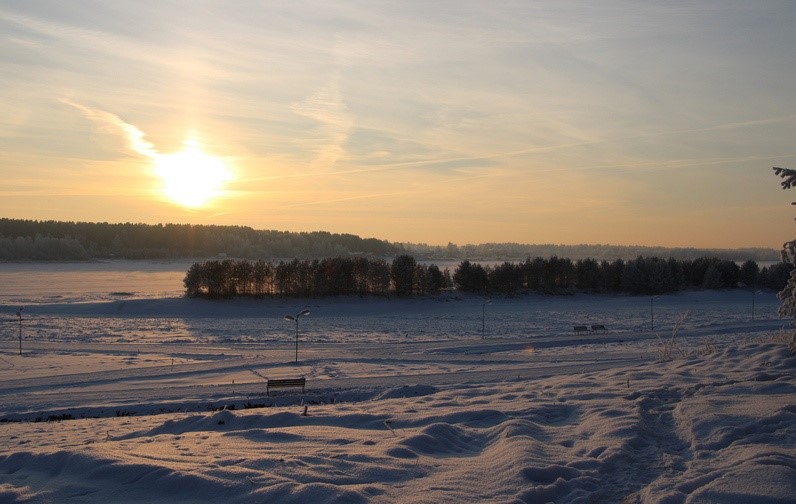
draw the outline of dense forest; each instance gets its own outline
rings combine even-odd
[[[296,257],[300,258],[331,257],[353,254],[362,254],[382,257],[395,255],[400,249],[387,242],[371,238],[364,239],[354,235],[319,232],[300,233],[254,229],[242,226],[215,226],[180,224],[160,224],[156,225],[125,223],[120,224],[21,220],[0,218],[0,260],[77,260],[114,258],[135,259],[163,259],[213,257],[223,255],[245,258],[268,257]]]
[[[513,243],[491,243],[476,245],[459,245],[435,246],[423,244],[393,243],[373,238],[361,238],[355,235],[324,232],[292,232],[254,229],[250,227],[178,224],[98,223],[25,220],[0,218],[0,261],[122,259],[147,259],[208,258],[222,255],[243,259],[270,258],[297,258],[301,259],[330,258],[356,255],[389,259],[403,253],[424,261],[445,260],[522,260],[527,257],[565,257],[575,260],[592,258],[600,261],[629,260],[640,256],[673,258],[683,260],[714,257],[722,260],[768,262],[779,261],[779,252],[773,249],[758,248],[736,249],[708,249],[599,245],[533,245]]]
[[[193,263],[184,280],[187,297],[230,298],[241,296],[264,297],[282,296],[315,297],[350,295],[384,295],[411,296],[435,294],[451,288],[466,293],[510,295],[533,292],[549,294],[600,293],[619,293],[651,295],[698,289],[764,288],[780,290],[785,286],[793,267],[786,263],[776,263],[761,269],[755,261],[747,261],[739,266],[736,262],[714,258],[683,260],[639,257],[631,260],[598,261],[594,259],[573,260],[557,257],[528,259],[518,263],[506,262],[492,266],[463,260],[452,273],[436,266],[419,263],[411,256],[402,253],[390,262],[363,257],[281,261],[217,260]]]
[[[636,245],[628,246],[601,244],[587,244],[571,245],[549,244],[493,243],[458,245],[450,243],[446,246],[438,246],[423,244],[399,243],[403,253],[409,254],[424,260],[453,260],[464,259],[490,261],[501,260],[521,260],[527,257],[566,257],[573,260],[584,259],[609,260],[622,259],[627,260],[641,256],[648,257],[663,257],[683,260],[710,257],[726,260],[739,261],[752,260],[758,262],[771,262],[780,260],[779,250],[765,248],[713,249],[653,247]]]

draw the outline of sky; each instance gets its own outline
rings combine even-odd
[[[245,225],[260,229],[349,233],[392,241],[435,244],[496,242],[776,248],[793,237],[794,195],[780,188],[771,166],[796,167],[796,2],[790,1],[431,1],[113,1],[0,1],[0,217],[80,221]]]

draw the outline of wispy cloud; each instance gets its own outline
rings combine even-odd
[[[402,232],[405,239],[448,240],[481,240],[478,230],[458,213],[487,216],[491,239],[529,240],[555,240],[563,228],[571,233],[619,230],[614,220],[594,218],[585,230],[584,220],[566,209],[597,193],[631,220],[643,212],[682,213],[684,208],[723,208],[735,198],[768,204],[770,180],[757,176],[756,168],[793,162],[794,103],[791,96],[794,10],[781,3],[754,7],[741,0],[643,4],[628,10],[626,0],[459,3],[450,0],[364,4],[357,1],[236,2],[234,10],[212,2],[197,6],[186,17],[184,3],[164,0],[143,8],[134,1],[64,3],[57,0],[0,3],[0,138],[7,194],[23,195],[31,188],[47,187],[48,194],[111,193],[152,189],[159,159],[168,157],[183,130],[200,130],[213,151],[229,153],[239,178],[229,184],[242,195],[224,199],[226,223],[290,228],[299,214],[307,226],[362,231],[349,225],[354,214],[364,222],[380,211],[368,229],[390,240],[401,237],[394,221],[413,222]],[[723,201],[693,189],[726,168],[727,194]],[[22,196],[3,198],[0,209],[45,216]],[[98,219],[127,218],[104,201],[95,204]],[[115,136],[86,143],[86,122]],[[538,217],[543,207],[561,216],[555,229]],[[253,215],[247,194],[269,209]],[[729,235],[736,231],[719,221],[714,226]],[[768,27],[765,37],[748,37],[762,26]],[[107,156],[110,148],[134,157]],[[334,208],[340,221],[331,223],[328,208]],[[444,206],[456,215],[443,223]],[[649,199],[670,203],[652,208]],[[618,200],[629,194],[637,195],[622,205]],[[60,103],[42,97],[64,97]]]
[[[322,137],[320,146],[315,147],[316,156],[315,163],[324,167],[331,167],[346,154],[344,146],[354,125],[354,120],[343,101],[339,86],[339,80],[338,76],[332,76],[324,87],[302,101],[291,104],[291,109],[294,113],[311,119],[321,124]]]
[[[49,44],[53,39],[64,47],[77,47],[97,53],[112,55],[117,58],[131,59],[142,62],[165,64],[169,59],[168,55],[164,53],[163,48],[152,48],[146,51],[142,46],[142,41],[116,35],[110,32],[82,27],[42,18],[19,14],[0,8],[0,20],[24,28]],[[27,43],[33,44],[32,40]]]
[[[416,186],[410,189],[398,191],[367,193],[369,194],[359,194],[352,196],[345,196],[333,198],[309,201],[305,201],[288,205],[291,207],[296,207],[322,205],[327,205],[331,203],[336,203],[359,200],[383,198],[386,197],[438,193],[440,189],[433,185]],[[446,179],[446,184],[453,184],[459,182],[464,182],[489,177],[487,173],[468,176]]]
[[[112,132],[120,135],[128,142],[128,146],[131,151],[146,157],[154,159],[159,155],[153,144],[145,139],[145,134],[137,127],[124,121],[116,115],[109,112],[79,104],[67,98],[61,98],[60,101],[77,109],[83,113],[86,117],[104,126]]]

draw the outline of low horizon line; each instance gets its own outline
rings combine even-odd
[[[628,248],[664,249],[740,251],[744,250],[777,251],[779,248],[759,245],[752,245],[729,247],[686,245],[659,245],[599,243],[555,243],[551,242],[541,243],[533,243],[513,241],[488,241],[477,243],[454,243],[450,241],[445,244],[433,244],[424,242],[394,241],[388,239],[362,235],[350,232],[340,232],[324,230],[298,231],[261,228],[243,224],[204,224],[169,222],[152,223],[127,221],[123,222],[67,220],[0,217],[0,221],[4,220],[40,223],[80,224],[120,226],[125,225],[142,225],[155,227],[162,226],[187,226],[243,228],[248,228],[258,232],[270,232],[300,234],[327,233],[333,235],[350,235],[364,240],[375,239],[392,245],[405,246],[423,246],[437,248],[444,248],[449,246],[462,247],[472,247],[492,245],[510,245],[524,247],[603,247]]]

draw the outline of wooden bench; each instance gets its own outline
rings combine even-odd
[[[271,388],[284,388],[295,387],[293,388],[301,387],[303,395],[305,388],[305,378],[295,378],[293,379],[268,379],[266,386],[266,394],[269,395]]]
[[[604,333],[608,331],[607,330],[606,327],[602,324],[594,324],[596,325],[591,325],[591,331],[594,332],[600,331]]]
[[[588,332],[589,330],[588,326],[582,325],[576,325],[578,326],[574,326],[574,331],[577,335],[577,333]]]

